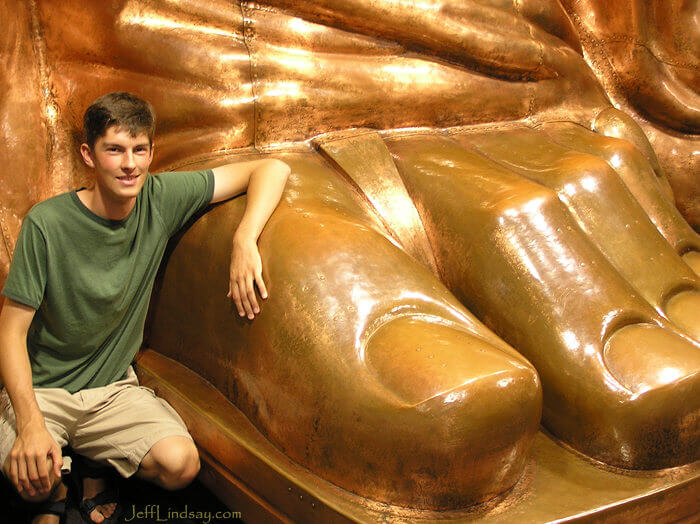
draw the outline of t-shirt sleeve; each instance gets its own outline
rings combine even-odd
[[[163,220],[169,235],[173,234],[179,229],[196,213],[200,211],[211,201],[214,190],[214,176],[211,170],[200,171],[161,173],[153,176],[154,180],[154,197],[157,201],[158,212]]]
[[[11,263],[8,277],[1,293],[8,298],[38,310],[43,300],[47,277],[46,242],[43,234],[38,226],[29,217],[25,217],[18,238]]]

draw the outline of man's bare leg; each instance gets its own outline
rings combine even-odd
[[[190,438],[179,436],[173,436],[162,439],[155,444],[144,457],[136,474],[140,478],[147,480],[169,490],[181,489],[188,485],[195,477],[199,471],[200,464],[198,452]],[[107,488],[105,479],[86,478],[83,481],[83,500],[94,497]],[[113,514],[117,504],[111,503],[96,507],[90,516],[93,521],[98,524],[102,522]],[[84,459],[89,464],[99,467],[100,464]]]
[[[195,478],[199,471],[200,465],[198,452],[192,440],[183,436],[171,436],[159,440],[144,457],[136,474],[140,478],[150,481],[168,490],[177,490],[185,487]]]
[[[50,486],[49,490],[45,492],[41,492],[31,496],[24,492],[18,491],[17,486],[13,486],[19,495],[24,501],[32,503],[40,503],[48,500],[53,501],[60,501],[66,499],[67,493],[67,488],[60,478],[55,476],[52,459],[47,456],[47,468],[49,476]],[[60,517],[52,514],[38,514],[31,522],[34,524],[58,524]],[[9,456],[3,465],[5,475],[9,480],[10,476]]]

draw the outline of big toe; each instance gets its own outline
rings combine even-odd
[[[98,524],[102,523],[105,519],[105,517],[101,512],[98,506],[97,508],[93,510],[90,514],[90,518],[94,523]]]
[[[91,515],[94,522],[98,523],[102,522],[108,518],[112,516],[116,508],[116,503],[109,503],[111,504],[101,505],[97,506],[95,510]],[[94,514],[97,513],[99,516],[99,520],[95,520]]]

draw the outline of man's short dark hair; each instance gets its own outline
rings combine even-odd
[[[97,98],[86,111],[84,115],[84,123],[85,141],[92,150],[97,139],[105,135],[108,128],[115,126],[128,130],[133,137],[141,133],[146,133],[152,146],[155,127],[155,113],[150,103],[128,92],[113,92]]]

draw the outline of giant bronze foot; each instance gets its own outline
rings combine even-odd
[[[662,235],[695,273],[700,275],[700,237],[687,223],[673,204],[673,196],[670,192],[670,188],[660,167],[654,168],[655,155],[640,129],[632,122],[630,118],[619,111],[610,109],[596,119],[597,126],[603,134],[614,134],[623,140],[593,132],[573,123],[561,122],[546,123],[538,128],[551,140],[568,148],[597,156],[603,159],[612,167]],[[645,157],[640,148],[648,152],[649,156]]]
[[[696,340],[700,340],[700,318],[697,314],[700,303],[700,278],[683,262],[678,253],[659,232],[613,168],[601,158],[555,144],[546,134],[521,126],[499,131],[455,135],[454,139],[477,150],[508,169],[553,190],[572,215],[581,230],[585,232],[617,270],[648,303]],[[691,250],[700,243],[693,238],[683,248]],[[630,148],[620,147],[619,160],[620,165],[625,150]],[[640,188],[638,193],[655,194]],[[640,186],[631,178],[629,185]],[[667,201],[663,211],[672,206]],[[641,171],[638,177],[642,177],[646,171]]]
[[[261,237],[260,245],[270,296],[255,321],[239,320],[225,295],[229,237],[243,211],[244,198],[219,206],[205,215],[182,237],[168,262],[162,284],[154,302],[149,345],[207,378],[234,403],[279,450],[323,479],[369,499],[413,508],[454,509],[489,499],[509,489],[521,475],[540,421],[541,399],[539,380],[531,365],[476,320],[429,271],[401,249],[357,194],[314,153],[282,155],[294,170],[283,200]],[[217,457],[224,464],[232,457]]]
[[[521,175],[523,169],[514,162],[529,158],[524,139],[534,131],[515,128],[494,133],[476,133],[452,138],[417,133],[388,139],[388,145],[431,235],[439,266],[445,269],[445,283],[465,305],[533,363],[543,381],[544,401],[543,422],[556,436],[587,455],[616,466],[635,469],[662,468],[698,460],[698,411],[700,407],[700,347],[666,321],[599,250],[594,233],[586,235],[556,192]],[[579,184],[596,160],[591,158],[565,166],[572,184]],[[499,149],[500,164],[460,143],[484,145],[489,142]],[[551,157],[538,173],[556,177],[558,161]],[[619,195],[609,197],[624,221],[626,203]],[[535,153],[546,153],[546,140],[528,144]],[[601,179],[591,178],[592,193],[600,192]],[[566,153],[561,159],[562,163],[576,157]],[[613,237],[624,244],[626,237]],[[666,266],[656,266],[661,273]]]

